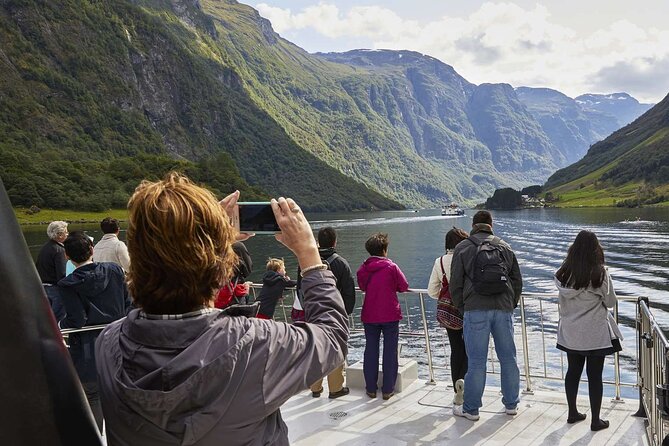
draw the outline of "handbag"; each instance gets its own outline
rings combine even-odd
[[[440,263],[442,272],[442,283],[438,297],[437,308],[437,321],[441,327],[456,330],[461,330],[463,327],[463,320],[457,307],[453,304],[449,288],[449,284],[445,272],[443,264],[443,255],[440,259]]]

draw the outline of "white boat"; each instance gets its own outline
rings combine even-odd
[[[444,216],[461,216],[465,215],[465,214],[464,210],[460,208],[457,204],[453,203],[452,204],[444,206],[441,209],[441,215]]]

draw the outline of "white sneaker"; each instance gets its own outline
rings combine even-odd
[[[505,408],[505,413],[508,415],[514,416],[517,415],[518,412],[517,407],[515,408]]]
[[[456,381],[455,385],[456,395],[454,396],[453,403],[454,406],[462,406],[464,402],[464,379],[460,379]]]
[[[478,414],[474,415],[475,414],[470,414],[464,411],[462,405],[457,405],[453,407],[453,415],[463,417],[468,419],[469,420],[473,421],[477,421],[481,418]]]

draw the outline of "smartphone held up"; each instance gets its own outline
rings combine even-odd
[[[273,234],[281,231],[278,225],[271,206],[269,202],[238,202],[233,212],[232,218],[234,227],[240,232],[245,233],[268,234]]]

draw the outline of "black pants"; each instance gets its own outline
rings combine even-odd
[[[83,382],[82,385],[99,431],[102,433],[103,425],[103,415],[98,388],[98,384],[96,380],[91,382]]]
[[[584,365],[587,362],[586,370],[588,381],[589,398],[592,418],[590,423],[594,423],[600,420],[600,412],[603,392],[602,375],[605,356],[584,356],[579,354],[567,353],[568,365],[568,369],[565,378],[565,388],[569,411],[568,418],[573,418],[577,416],[578,412],[576,402],[580,378],[581,377]]]
[[[468,360],[465,348],[463,333],[463,329],[457,330],[446,328],[451,349],[450,364],[453,385],[455,388],[455,384],[458,379],[464,379],[468,366]]]

